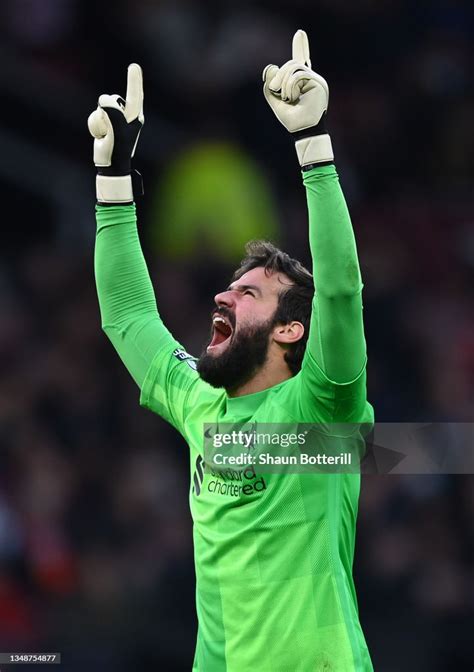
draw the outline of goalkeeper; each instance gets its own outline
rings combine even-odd
[[[366,349],[363,327],[361,292],[362,286],[352,225],[333,162],[331,141],[325,127],[328,98],[328,83],[311,69],[307,34],[298,30],[293,39],[293,57],[280,68],[271,64],[263,73],[265,98],[280,122],[293,135],[307,197],[313,273],[268,242],[254,241],[247,246],[247,254],[226,289],[216,295],[209,343],[198,360],[187,354],[162,323],[138,237],[130,164],[144,120],[142,74],[138,64],[129,66],[126,97],[101,95],[97,110],[89,117],[89,128],[94,138],[94,161],[98,169],[97,184],[95,271],[103,328],[141,391],[140,403],[173,424],[190,446],[190,503],[194,526],[198,632],[193,670],[204,672],[367,672],[373,669],[359,620],[352,570],[360,477],[354,474],[270,474],[260,479],[253,469],[235,473],[235,488],[228,476],[203,469],[203,423],[357,423],[373,421],[372,407],[366,401]]]

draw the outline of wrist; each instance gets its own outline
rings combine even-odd
[[[133,203],[133,191],[131,174],[125,175],[103,175],[100,170],[96,178],[96,195],[98,204],[126,204]]]
[[[107,166],[96,166],[98,175],[109,176],[126,176],[131,174],[131,162],[123,165]]]
[[[329,163],[333,161],[334,157],[330,135],[326,133],[321,135],[312,135],[296,139],[295,146],[299,162],[303,170],[307,170],[311,167],[322,163]]]

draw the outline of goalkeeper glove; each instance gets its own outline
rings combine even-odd
[[[303,170],[308,170],[318,164],[332,162],[334,157],[330,137],[327,133],[325,123],[329,94],[328,83],[311,69],[308,38],[304,30],[298,30],[293,37],[292,50],[292,59],[279,68],[275,65],[269,65],[263,70],[264,96],[278,119],[294,137],[297,155]]]
[[[97,109],[88,117],[88,128],[94,139],[94,162],[98,170],[96,182],[97,201],[101,204],[128,204],[133,202],[131,160],[135,153],[140,133],[144,123],[143,106],[143,84],[141,67],[135,63],[128,66],[127,92],[125,101],[121,96],[104,94],[99,97]]]

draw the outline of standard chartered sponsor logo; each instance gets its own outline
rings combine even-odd
[[[221,470],[211,468],[207,468],[201,456],[197,456],[195,470],[193,477],[193,490],[197,497],[200,495],[203,487],[211,494],[239,498],[243,495],[248,496],[266,490],[267,486],[264,478],[256,473],[253,465],[248,466],[242,470],[238,470],[229,468]],[[204,473],[208,474],[207,482],[204,485]]]
[[[200,454],[196,460],[195,469],[193,477],[193,490],[198,497],[201,491],[202,483],[203,483],[204,475],[203,471],[204,463]]]

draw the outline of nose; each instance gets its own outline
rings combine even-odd
[[[224,306],[230,308],[235,305],[234,294],[232,291],[225,291],[215,295],[214,300],[218,307]]]

